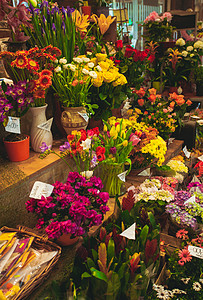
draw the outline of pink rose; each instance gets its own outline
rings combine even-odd
[[[134,146],[138,144],[141,140],[137,135],[133,134],[132,136],[131,134],[130,141],[130,143],[131,141],[133,146]]]
[[[169,22],[172,20],[172,16],[170,12],[165,12],[162,16],[161,18],[163,21],[166,17],[168,23]]]

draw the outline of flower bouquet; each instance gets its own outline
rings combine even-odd
[[[139,117],[142,122],[144,122],[148,126],[152,126],[158,130],[160,136],[165,140],[169,139],[170,135],[175,131],[176,125],[175,126],[176,120],[176,113],[173,112],[173,108],[160,96],[154,88],[146,90],[143,87],[138,90],[134,90],[134,107],[138,108],[142,111]]]
[[[144,29],[144,37],[148,43],[149,41],[160,43],[158,42],[163,42],[172,37],[172,32],[173,28],[170,24],[171,20],[172,20],[172,16],[169,12],[165,12],[162,16],[159,16],[157,12],[153,11],[147,17],[144,21],[144,24],[142,25]]]
[[[119,67],[120,72],[126,76],[128,87],[133,87],[137,89],[139,89],[144,80],[146,70],[149,66],[150,63],[153,63],[155,56],[150,54],[150,50],[146,48],[144,51],[142,51],[135,49],[129,45],[127,45],[124,49],[123,45],[122,40],[118,40],[115,45],[116,51],[115,55],[113,57],[114,62],[117,67]]]
[[[39,200],[35,199],[31,199],[26,202],[26,210],[37,215],[38,219],[36,226],[39,229],[44,228],[49,238],[57,239],[64,234],[69,234],[73,237],[84,235],[86,235],[92,226],[101,224],[105,213],[109,210],[107,204],[109,197],[108,193],[100,192],[103,186],[102,181],[96,177],[91,177],[89,181],[76,172],[70,172],[65,184],[57,181],[54,185],[54,189],[50,197],[43,197]]]

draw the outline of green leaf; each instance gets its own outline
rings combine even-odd
[[[89,273],[85,272],[84,272],[81,277],[82,279],[87,278],[91,278],[92,277]]]
[[[121,66],[120,71],[121,73],[125,73],[128,69],[128,66],[126,65],[122,67]]]
[[[108,280],[106,275],[102,272],[92,267],[91,269],[92,275],[93,276],[98,279],[102,280],[108,283]]]
[[[149,230],[149,229],[148,225],[145,225],[142,230],[140,234],[139,240],[140,240],[143,246],[143,248],[146,242],[147,237]]]
[[[88,257],[87,260],[87,264],[90,270],[92,267],[96,268],[96,266],[94,262],[91,258]]]
[[[157,226],[155,219],[152,213],[153,212],[148,212],[148,216],[151,224],[152,224],[153,229],[155,229]]]
[[[111,260],[111,259],[115,257],[115,246],[114,241],[110,239],[108,245],[107,251],[108,265],[109,263]]]
[[[7,86],[5,82],[3,81],[2,80],[1,86],[4,93],[7,91]]]
[[[92,255],[95,263],[97,261],[98,257],[97,251],[93,249],[92,250]]]
[[[99,97],[101,100],[105,100],[107,97],[108,96],[101,93],[99,93]]]
[[[109,279],[108,284],[106,296],[106,300],[116,300],[117,298],[117,296],[119,292],[121,285],[118,274],[114,272],[113,273],[110,280]]]

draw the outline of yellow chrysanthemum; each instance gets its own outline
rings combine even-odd
[[[96,57],[98,61],[98,62],[103,61],[105,61],[107,57],[107,54],[98,53],[97,52]]]

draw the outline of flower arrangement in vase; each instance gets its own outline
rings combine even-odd
[[[1,57],[6,61],[15,83],[26,79],[28,93],[33,99],[30,110],[31,109],[33,116],[33,121],[31,129],[31,144],[35,152],[40,152],[40,148],[42,141],[46,142],[50,145],[53,139],[52,134],[50,130],[45,130],[37,127],[42,124],[43,124],[47,121],[46,119],[45,112],[47,105],[45,102],[45,98],[47,90],[52,84],[52,77],[53,63],[56,59],[56,57],[61,55],[61,51],[57,48],[50,45],[42,49],[37,48],[39,47],[32,48],[29,50],[18,51],[14,53],[5,51],[1,53]]]
[[[94,114],[94,108],[97,108],[97,105],[91,104],[89,97],[89,91],[93,83],[93,80],[97,78],[97,74],[95,70],[95,66],[93,62],[91,62],[89,57],[84,56],[77,56],[79,57],[74,57],[72,63],[67,63],[67,59],[63,58],[56,62],[54,71],[53,82],[54,83],[53,87],[58,96],[59,100],[62,104],[64,108],[64,111],[61,116],[61,121],[64,128],[67,134],[70,134],[72,130],[76,129],[78,130],[82,129],[86,129],[88,122],[88,118],[87,114]],[[86,118],[83,116],[86,115]]]
[[[92,226],[101,224],[105,213],[109,210],[107,204],[109,197],[108,193],[102,192],[100,191],[103,187],[101,179],[96,177],[91,177],[89,181],[76,172],[70,172],[67,179],[66,183],[62,183],[57,181],[54,185],[54,189],[50,197],[41,197],[41,200],[31,199],[26,202],[26,208],[28,211],[37,215],[38,219],[36,226],[39,229],[44,228],[49,238],[55,239],[59,238],[64,234],[69,234],[73,237],[86,235]]]
[[[167,105],[168,103],[157,93],[156,89],[152,88],[153,89],[147,89],[141,88],[133,91],[134,95],[134,101],[133,106],[141,110],[140,119],[143,122],[148,126],[155,127],[158,131],[160,136],[165,140],[166,140],[170,137],[171,133],[175,131],[176,125],[175,126],[176,120],[176,113],[173,112],[173,108]]]

